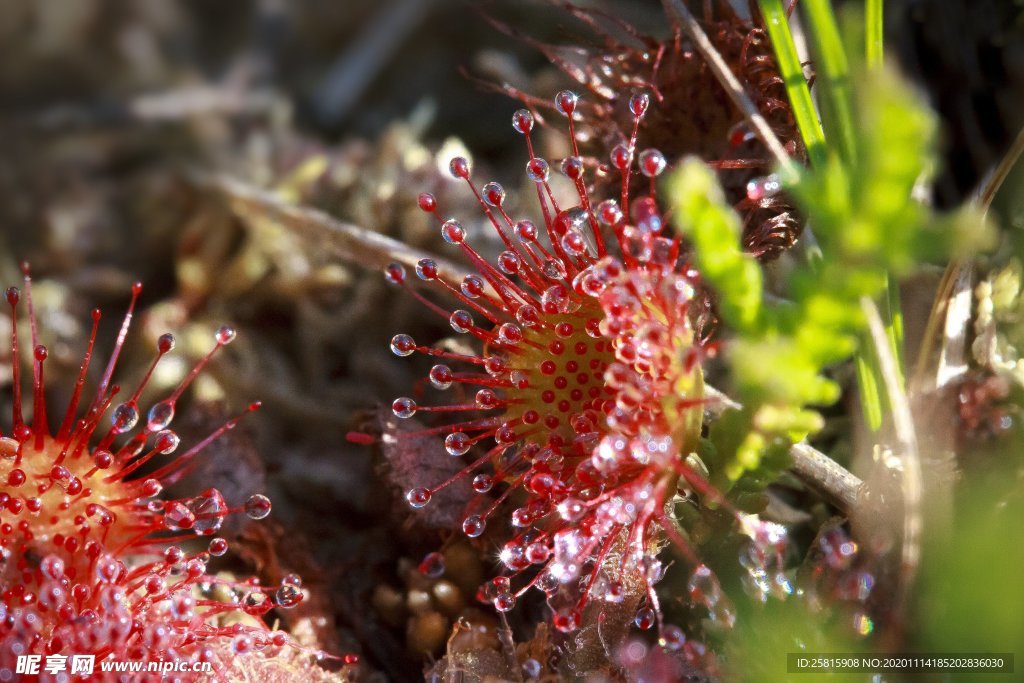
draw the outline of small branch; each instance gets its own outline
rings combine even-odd
[[[281,96],[270,89],[258,89],[248,90],[220,85],[195,85],[176,89],[134,96],[123,101],[57,105],[25,114],[16,120],[43,132],[69,129],[109,128],[119,126],[176,123],[203,116],[235,116],[265,114],[282,102]]]
[[[826,497],[845,513],[853,509],[858,502],[863,483],[860,479],[830,458],[805,442],[793,444],[789,452],[794,461],[791,470],[807,485]]]
[[[686,32],[738,109],[744,114],[754,131],[763,142],[779,164],[781,174],[788,181],[796,177],[795,165],[779,140],[724,59],[682,0],[663,0],[663,5],[666,11],[680,28]]]
[[[864,484],[860,479],[823,453],[803,441],[791,446],[789,453],[793,460],[791,471],[810,487],[825,497],[844,513],[848,513],[857,503]],[[705,384],[705,393],[710,400],[705,409],[706,416],[713,419],[730,409],[742,409],[741,405],[713,386]]]
[[[279,222],[296,233],[320,245],[325,250],[347,261],[369,268],[381,268],[394,261],[413,268],[426,254],[390,237],[346,223],[316,209],[289,204],[275,194],[229,177],[196,172],[187,177],[195,186],[221,194],[235,210],[259,211],[264,216]],[[460,282],[468,272],[463,268],[444,259],[431,257],[437,264],[439,274],[448,281]]]
[[[984,213],[987,213],[993,199],[1007,177],[1024,151],[1024,128],[1018,134],[1007,153],[999,163],[983,181],[976,191],[974,200]]]

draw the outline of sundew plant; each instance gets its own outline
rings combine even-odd
[[[865,28],[849,17],[846,45],[828,3],[807,3],[806,23],[817,80],[816,109],[782,3],[765,1],[760,7],[799,141],[786,148],[699,23],[681,3],[666,3],[667,10],[733,96],[751,136],[760,136],[775,171],[746,184],[747,205],[767,205],[781,194],[791,197],[804,226],[789,269],[769,291],[759,252],[745,244],[743,219],[727,201],[718,177],[728,165],[693,156],[668,159],[661,150],[636,144],[648,110],[666,104],[656,81],[634,81],[627,101],[633,118],[618,143],[592,161],[580,151],[573,120],[590,123],[575,91],[557,94],[553,108],[567,119],[572,154],[559,162],[578,194],[561,205],[549,185],[550,161],[537,155],[530,138],[535,118],[526,108],[514,114],[511,127],[526,137],[526,175],[536,184],[543,225],[509,215],[500,183],[475,184],[466,158],[452,158],[449,171],[474,194],[504,248],[493,263],[468,244],[465,229],[428,194],[420,195],[420,208],[436,217],[443,240],[459,248],[474,271],[457,281],[441,276],[433,259],[419,260],[415,275],[456,299],[454,312],[408,287],[406,270],[394,262],[386,275],[483,347],[477,355],[426,346],[401,333],[390,344],[395,355],[425,354],[439,361],[428,372],[432,387],[468,398],[445,405],[423,405],[405,396],[391,406],[398,419],[433,413],[452,415],[444,424],[394,434],[392,440],[440,433],[451,457],[470,455],[469,464],[447,478],[408,489],[405,500],[416,510],[461,479],[471,479],[475,495],[466,503],[460,531],[498,543],[498,574],[478,595],[503,614],[535,587],[549,604],[552,627],[584,647],[587,622],[603,624],[619,643],[600,643],[628,678],[653,666],[621,613],[635,611],[632,628],[655,631],[654,645],[669,653],[665,670],[741,679],[754,669],[770,677],[773,667],[749,630],[799,617],[821,623],[769,638],[780,651],[856,651],[907,644],[927,517],[921,449],[913,408],[923,388],[908,383],[900,285],[925,264],[965,258],[988,241],[983,205],[939,215],[922,200],[935,169],[936,120],[922,100],[882,59],[881,8],[871,2]],[[771,514],[772,487],[795,476],[835,505],[840,515],[821,527],[810,548],[797,546]],[[873,455],[867,482],[810,443],[829,423],[822,413],[843,396],[842,367],[856,369],[847,391],[864,447]],[[717,572],[736,578],[746,608],[737,611]],[[435,552],[423,562],[427,572],[444,573],[443,555]],[[709,370],[721,379],[724,392],[704,386]],[[450,658],[434,674],[448,675],[461,665]],[[665,571],[671,561],[684,571],[679,583]],[[512,92],[533,108],[537,98]],[[671,623],[665,613],[674,613],[688,624]],[[934,361],[918,356],[926,374]],[[524,667],[544,671],[533,658]]]
[[[1019,154],[1024,150],[1020,10],[994,3],[917,3],[727,0],[348,3],[146,3],[61,6],[13,0],[0,19],[11,54],[0,74],[17,107],[0,125],[13,150],[0,166],[0,276],[22,282],[6,290],[0,318],[0,681],[144,680],[438,682],[886,680],[1012,678],[1024,652],[1022,549],[1024,321]]]

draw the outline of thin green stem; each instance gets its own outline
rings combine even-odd
[[[883,56],[883,10],[884,0],[866,0],[866,35],[865,52],[867,65],[870,69],[882,63]]]
[[[889,275],[886,286],[886,308],[885,327],[898,373],[897,381],[900,388],[905,388],[904,322],[902,310],[899,284]]]
[[[898,284],[888,277],[886,287],[886,299],[883,303],[882,309],[884,326],[899,375],[895,379],[901,388],[905,388],[905,379],[903,375],[904,363],[903,340],[904,336],[902,312]],[[867,67],[871,69],[880,66],[883,60],[884,0],[866,0],[865,55]]]
[[[848,62],[839,31],[837,21],[829,0],[807,0],[801,4],[807,12],[808,32],[814,47],[818,76],[823,83],[819,99],[822,109],[822,116],[826,139],[845,162],[850,163],[855,159],[855,135],[853,122],[851,88]]]
[[[867,335],[861,335],[861,347],[856,356],[855,363],[862,410],[867,427],[873,433],[877,433],[882,427],[882,398],[881,393],[882,387],[879,382],[877,365],[871,362],[870,347],[867,343],[870,339]]]
[[[760,7],[787,92],[798,128],[812,164],[818,166],[824,163],[826,156],[825,139],[796,48],[787,15],[782,0],[759,0]]]

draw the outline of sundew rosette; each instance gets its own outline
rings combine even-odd
[[[114,383],[114,376],[142,285],[133,285],[131,302],[94,392],[86,393],[101,314],[98,309],[92,312],[92,328],[69,403],[59,414],[47,409],[45,371],[48,350],[41,344],[31,298],[31,280],[25,267],[25,294],[13,287],[5,292],[11,309],[12,415],[0,438],[0,674],[14,671],[17,655],[92,654],[98,662],[120,660],[139,662],[211,662],[215,671],[240,654],[277,651],[291,642],[285,632],[267,628],[261,617],[273,607],[291,607],[303,599],[300,579],[292,574],[281,586],[262,587],[257,580],[229,580],[207,572],[211,558],[226,554],[229,542],[217,535],[227,515],[240,512],[260,520],[272,511],[269,499],[257,494],[233,508],[215,487],[178,499],[161,498],[161,492],[191,471],[205,446],[238,423],[242,416],[234,417],[201,441],[185,448],[171,427],[179,399],[218,351],[234,339],[235,329],[225,325],[216,332],[212,348],[169,395],[143,412],[139,399],[158,362],[173,350],[175,340],[169,333],[159,337],[156,356],[142,378],[132,389]],[[18,318],[20,300],[25,299],[32,352],[30,419],[22,405],[21,337]],[[259,403],[251,403],[246,412],[258,410]]]
[[[401,396],[391,406],[399,419],[428,413],[435,424],[395,437],[440,434],[451,457],[467,457],[471,462],[448,480],[407,490],[406,499],[413,508],[424,508],[438,491],[467,476],[477,494],[462,516],[462,532],[475,539],[491,528],[489,538],[501,542],[499,558],[505,572],[485,586],[481,595],[505,612],[531,587],[543,591],[553,611],[552,624],[563,633],[577,629],[589,604],[621,602],[638,581],[645,596],[635,622],[644,629],[658,624],[664,645],[680,649],[686,641],[678,627],[663,625],[654,586],[664,572],[657,551],[666,538],[675,541],[695,567],[693,599],[707,606],[713,617],[732,623],[732,614],[713,574],[700,561],[665,510],[682,487],[713,495],[712,489],[685,458],[697,448],[705,402],[701,365],[716,348],[703,334],[705,298],[696,294],[700,276],[680,255],[680,237],[666,234],[655,181],[668,165],[657,149],[636,150],[637,132],[651,102],[644,92],[632,95],[633,134],[612,146],[605,161],[582,157],[573,130],[578,96],[565,90],[555,97],[555,106],[567,119],[573,153],[558,165],[577,190],[570,206],[559,204],[549,184],[550,162],[536,155],[531,137],[535,119],[526,109],[513,114],[513,128],[525,137],[528,154],[526,173],[536,186],[541,224],[515,218],[506,211],[505,191],[497,182],[475,185],[466,158],[452,158],[449,171],[472,191],[504,248],[492,264],[469,244],[459,220],[444,216],[433,195],[420,195],[420,208],[437,219],[443,239],[458,249],[475,270],[458,282],[445,279],[432,259],[419,260],[415,276],[458,302],[450,311],[413,287],[405,268],[397,263],[387,267],[385,276],[448,321],[455,333],[475,338],[479,353],[467,353],[424,345],[403,333],[390,342],[395,355],[425,354],[438,361],[427,374],[433,388],[458,399],[424,402]],[[599,198],[588,178],[593,173],[619,176],[615,198]],[[635,174],[648,180],[643,195],[636,192]]]

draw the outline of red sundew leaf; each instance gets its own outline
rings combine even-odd
[[[451,477],[465,466],[463,458],[449,456],[445,449],[443,435],[407,436],[409,432],[421,430],[425,427],[414,419],[397,420],[389,410],[381,409],[380,414],[382,452],[388,465],[387,478],[401,490],[401,504],[407,508],[403,493],[417,487],[432,488]],[[417,512],[416,519],[431,528],[456,529],[460,527],[466,506],[475,495],[470,484],[471,477],[464,477],[434,494],[429,504]]]

